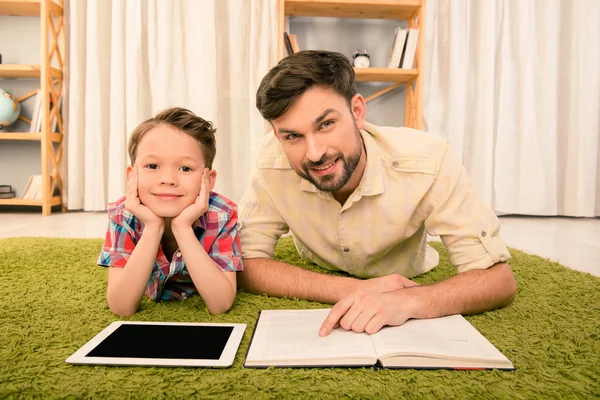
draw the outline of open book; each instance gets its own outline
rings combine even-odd
[[[378,366],[386,368],[461,369],[493,369],[514,370],[513,364],[502,354],[465,319],[460,314],[433,319],[410,320],[401,326],[385,327],[376,334],[357,333],[339,328],[326,337],[318,337],[318,330],[331,309],[318,309],[316,310],[265,310],[261,311],[245,361],[244,367],[325,367]]]

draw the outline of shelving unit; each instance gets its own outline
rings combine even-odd
[[[0,205],[23,206],[41,206],[43,215],[50,215],[52,206],[62,205],[61,210],[65,210],[62,200],[63,186],[60,165],[62,159],[63,129],[63,123],[59,105],[59,100],[62,94],[63,84],[63,51],[64,47],[63,0],[0,0],[0,15],[7,16],[36,16],[40,17],[41,64],[37,65],[11,64],[0,64],[0,78],[7,79],[39,79],[40,84],[42,119],[40,132],[12,132],[0,133],[0,141],[39,141],[41,148],[41,172],[43,179],[42,200],[26,200],[18,198],[8,199],[0,199]],[[18,98],[18,101],[22,101],[36,94],[36,89]],[[52,132],[52,120],[57,119],[57,132]],[[27,118],[19,117],[26,122],[31,123]]]
[[[278,45],[279,59],[283,58],[284,50],[284,44],[283,40],[285,23],[285,17],[301,16],[312,17],[359,18],[402,20],[407,20],[410,28],[419,28],[419,39],[416,54],[416,68],[412,69],[366,68],[355,68],[356,78],[358,82],[389,82],[394,84],[366,98],[369,101],[405,84],[406,86],[405,115],[405,126],[421,130],[422,124],[422,100],[423,83],[422,70],[424,63],[424,56],[425,0],[279,0],[278,6],[279,46]]]

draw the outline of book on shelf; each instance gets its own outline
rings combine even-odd
[[[296,34],[291,34],[290,33],[289,38],[293,53],[297,53],[301,51],[299,45]]]
[[[36,174],[29,177],[28,181],[21,197],[22,199],[27,200],[41,200],[43,195],[43,183],[41,174]]]
[[[401,68],[406,69],[412,69],[413,67],[416,50],[418,44],[419,30],[418,28],[409,28],[408,31],[404,53],[403,52],[401,63]]]
[[[331,309],[317,309],[315,310],[264,310],[260,313],[246,357],[244,366],[253,368],[282,367],[366,367],[430,369],[490,369],[513,370],[514,365],[461,315],[455,315],[432,319],[412,319],[399,326],[385,327],[375,334],[357,333],[340,328],[334,329],[327,337],[320,337],[317,332]]]
[[[287,55],[292,55],[294,52],[292,48],[291,42],[289,36],[290,35],[286,32],[284,32],[284,43]]]
[[[12,186],[10,185],[0,185],[0,193],[7,193],[12,192]]]
[[[392,47],[390,51],[388,63],[387,68],[399,68],[401,59],[405,45],[407,34],[407,30],[401,27],[397,27],[395,30],[393,42]]]
[[[51,132],[58,132],[58,116],[61,112],[62,108],[62,102],[63,98],[62,95],[61,95],[58,100],[57,111],[52,124],[52,128]]]
[[[37,128],[39,122],[38,122],[40,118],[41,102],[41,92],[39,89],[36,91],[34,104],[32,112],[31,121],[29,132],[33,133],[34,132],[38,132],[40,131],[35,129]]]
[[[38,89],[35,96],[34,106],[33,107],[31,121],[29,132],[34,133],[41,132],[42,127],[43,111],[41,100],[41,91]],[[58,124],[58,113],[60,113],[62,108],[62,94],[58,100],[58,105],[57,116],[53,120],[51,125],[52,129],[51,132],[57,132]],[[53,101],[49,100],[50,104]]]
[[[11,185],[0,185],[0,199],[10,199],[15,197],[15,193]]]

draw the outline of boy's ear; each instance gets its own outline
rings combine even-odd
[[[133,165],[132,167],[131,165],[127,167],[126,172],[126,180],[128,181],[130,177],[132,172],[133,172]]]
[[[211,191],[214,189],[216,182],[216,178],[217,174],[216,170],[212,169],[210,169],[208,179],[209,177],[209,191]]]

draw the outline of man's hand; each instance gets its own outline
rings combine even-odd
[[[375,333],[385,325],[401,325],[409,318],[407,314],[403,315],[401,310],[395,310],[393,302],[395,297],[392,293],[407,288],[419,286],[419,284],[398,274],[390,275],[361,281],[358,290],[350,294],[335,304],[319,331],[320,336],[326,336],[335,328],[339,326],[347,330],[352,330],[359,332]],[[391,313],[401,312],[397,317]]]
[[[191,227],[194,222],[207,211],[209,206],[208,204],[210,195],[209,184],[209,175],[208,170],[206,167],[203,172],[201,186],[199,194],[196,199],[192,204],[181,211],[180,214],[173,218],[171,224],[173,228],[182,228]]]
[[[143,222],[146,227],[153,225],[162,228],[164,225],[164,218],[160,217],[155,214],[147,207],[141,203],[138,190],[138,169],[137,165],[134,165],[133,169],[128,179],[127,184],[125,208],[140,220]]]
[[[359,290],[376,293],[382,293],[391,292],[402,289],[412,287],[420,285],[413,281],[398,274],[393,274],[391,275],[376,278],[372,278],[367,280],[362,281],[359,286]]]
[[[390,325],[401,325],[410,318],[410,314],[413,304],[414,297],[409,290],[399,290],[394,292],[380,293],[375,293],[361,290],[353,293],[336,303],[333,307],[320,328],[319,336],[327,336],[335,327],[340,326],[346,330],[352,330],[357,333],[366,332],[369,334],[373,334],[380,330],[383,326]]]

